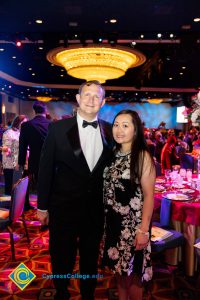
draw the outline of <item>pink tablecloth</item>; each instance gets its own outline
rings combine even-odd
[[[171,201],[171,220],[176,221],[184,222],[190,224],[197,226],[200,226],[200,198],[197,202],[182,201],[178,201],[168,200]],[[162,193],[155,193],[155,199],[154,208],[157,209],[161,206],[161,202],[163,197]],[[196,190],[194,194],[194,198],[195,198],[200,194]],[[179,191],[181,192],[181,188]]]

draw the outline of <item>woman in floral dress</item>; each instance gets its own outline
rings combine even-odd
[[[149,281],[152,277],[152,270],[150,256],[151,252],[150,239],[150,226],[154,202],[155,168],[153,159],[150,154],[144,136],[143,127],[137,112],[129,110],[123,110],[116,115],[113,124],[113,136],[116,143],[114,159],[109,166],[105,168],[104,175],[104,191],[105,213],[106,217],[105,226],[103,264],[110,267],[112,271],[116,274],[119,297],[120,300],[142,300],[142,283]]]

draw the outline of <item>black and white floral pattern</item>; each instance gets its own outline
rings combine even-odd
[[[105,224],[104,247],[103,261],[110,266],[114,273],[118,273],[121,275],[127,274],[128,275],[135,272],[136,264],[138,264],[138,260],[133,258],[136,257],[133,245],[137,229],[140,225],[142,220],[143,194],[139,182],[136,182],[134,187],[131,187],[130,178],[130,154],[123,155],[119,151],[116,155],[115,159],[110,166],[105,168],[104,173],[104,196],[106,219]],[[143,281],[149,281],[152,277],[152,271],[150,255],[151,251],[150,241],[147,246],[143,251],[142,260],[141,273]]]

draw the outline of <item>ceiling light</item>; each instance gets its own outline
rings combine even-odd
[[[13,59],[16,59],[16,56],[12,56]]]
[[[186,30],[187,30],[191,29],[191,25],[189,24],[184,24],[186,25],[182,25],[181,28],[181,29]]]
[[[17,40],[19,41],[16,41],[15,43],[17,47],[21,47],[22,45],[21,41]]]
[[[81,79],[90,80],[98,80],[102,83],[109,79],[113,79],[118,78],[124,75],[127,69],[135,67],[140,65],[144,63],[146,59],[144,55],[140,52],[130,48],[126,47],[118,46],[113,48],[108,45],[103,46],[97,45],[93,45],[82,47],[80,44],[75,46],[71,46],[67,49],[63,47],[56,48],[49,51],[47,55],[47,59],[52,63],[64,67],[67,71],[68,75]]]
[[[200,22],[200,18],[198,17],[196,18],[194,18],[193,21],[196,22]]]
[[[182,66],[182,69],[186,69],[186,67],[184,66]]]
[[[34,21],[38,24],[42,24],[44,22],[42,21],[44,20],[38,19]]]
[[[18,65],[22,65],[21,61],[20,63],[19,61]]]
[[[39,101],[48,102],[52,100],[58,100],[59,98],[58,97],[44,96],[31,96],[28,98],[38,100]]]
[[[32,73],[32,76],[35,76],[35,73]]]
[[[183,75],[183,73],[181,72],[178,74]]]
[[[42,50],[43,50],[43,47],[40,47],[37,49]]]
[[[170,77],[169,76],[169,80],[172,80],[174,78]]]
[[[31,67],[27,70],[31,71],[33,69]]]
[[[164,101],[163,100],[162,98],[149,98],[151,99],[147,99],[147,102],[151,104],[159,104]]]
[[[143,39],[144,37],[143,33],[142,35],[141,33],[140,38]]]
[[[161,32],[160,34],[159,32],[157,35],[158,38],[161,38],[162,36]]]
[[[174,38],[174,34],[171,33],[170,36],[170,38]]]
[[[6,110],[5,104],[3,104],[2,107],[2,114],[5,114]]]
[[[5,50],[2,48],[0,48],[0,51],[3,52]]]
[[[70,22],[68,23],[70,27],[77,27],[78,26],[78,22]]]
[[[115,19],[110,19],[110,23],[114,24],[115,23],[118,21]]]

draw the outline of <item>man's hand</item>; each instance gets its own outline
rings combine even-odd
[[[48,225],[49,221],[49,215],[48,211],[43,211],[37,210],[37,215],[38,219],[41,223],[43,225]]]

